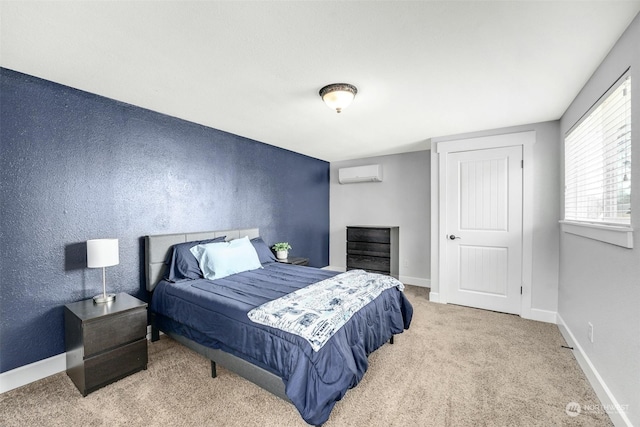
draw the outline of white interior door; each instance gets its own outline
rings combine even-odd
[[[521,145],[487,149],[448,153],[446,179],[446,236],[444,252],[446,257],[445,274],[448,302],[468,306],[509,313],[520,314],[521,309],[523,212],[522,161],[523,155]]]

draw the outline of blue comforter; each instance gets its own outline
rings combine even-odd
[[[326,422],[335,403],[343,397],[347,390],[358,384],[368,367],[367,356],[390,339],[392,335],[400,333],[410,325],[413,309],[403,293],[396,288],[388,289],[352,317],[318,352],[314,351],[306,340],[290,333],[252,322],[246,315],[251,309],[313,283],[335,276],[336,272],[286,264],[270,263],[260,269],[242,273],[213,281],[203,279],[171,283],[163,280],[156,286],[150,307],[151,311],[185,326],[176,331],[203,345],[231,353],[283,378],[286,393],[306,422],[316,425]]]

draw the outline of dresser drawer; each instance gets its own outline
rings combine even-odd
[[[361,242],[347,242],[347,253],[351,255],[356,255],[375,256],[389,258],[390,256],[390,245],[388,244],[377,243]]]
[[[85,358],[118,346],[146,337],[147,312],[146,307],[142,308],[126,311],[119,314],[86,322],[83,324],[84,346],[84,356]]]
[[[389,258],[377,257],[364,256],[356,255],[347,255],[347,269],[361,269],[374,271],[378,272],[389,273],[391,264]]]
[[[85,385],[84,395],[98,388],[123,377],[146,368],[147,364],[147,343],[146,338],[121,347],[108,352],[86,359],[84,364],[86,384]]]
[[[347,242],[363,242],[380,243],[389,244],[391,241],[390,230],[387,228],[367,228],[347,227]]]

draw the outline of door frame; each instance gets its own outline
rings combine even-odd
[[[522,292],[520,316],[528,319],[532,318],[531,308],[532,296],[532,260],[533,249],[532,245],[533,217],[533,146],[536,140],[536,131],[525,131],[512,133],[474,137],[464,137],[446,141],[432,142],[432,247],[431,251],[432,255],[431,270],[432,274],[430,300],[435,302],[448,303],[448,290],[446,284],[446,254],[445,247],[447,231],[446,185],[447,163],[447,154],[456,152],[515,146],[521,146],[522,150],[524,163],[522,181],[523,190],[522,199],[523,206],[522,231]]]

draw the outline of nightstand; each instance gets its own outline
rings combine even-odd
[[[147,368],[147,304],[125,293],[118,293],[114,302],[95,304],[92,299],[72,303],[65,305],[65,334],[67,373],[83,396],[133,373]]]
[[[307,266],[309,262],[309,258],[297,257],[291,257],[291,256],[286,259],[277,259],[278,262],[283,263],[295,265]]]

